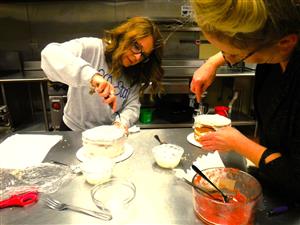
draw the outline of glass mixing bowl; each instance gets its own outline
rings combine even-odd
[[[105,208],[109,210],[113,217],[119,216],[124,213],[128,206],[130,202],[134,199],[136,192],[136,188],[134,184],[130,181],[125,179],[119,178],[112,178],[104,183],[94,186],[91,190],[91,195],[93,202],[101,209]]]
[[[231,224],[229,225],[253,224],[259,201],[262,199],[262,189],[260,183],[252,176],[240,170],[232,168],[211,168],[202,171],[217,187],[230,197],[230,201],[225,203],[220,193],[215,190],[210,184],[198,175],[196,174],[193,179],[193,184],[210,192],[216,199],[214,199],[206,194],[193,188],[193,200],[194,210],[197,216],[203,221],[208,224],[219,225]]]

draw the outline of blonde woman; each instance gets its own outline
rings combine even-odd
[[[225,151],[232,150],[244,156],[253,162],[258,168],[260,179],[273,187],[278,188],[286,194],[290,193],[293,198],[300,199],[300,141],[300,52],[299,48],[300,26],[300,5],[294,0],[210,0],[192,0],[191,4],[195,12],[195,19],[210,43],[220,49],[219,53],[209,58],[205,64],[194,73],[191,85],[191,91],[195,93],[199,101],[202,92],[206,90],[214,80],[217,67],[226,63],[232,66],[242,61],[250,63],[257,63],[255,78],[254,101],[256,116],[259,126],[259,143],[254,142],[232,127],[228,127],[202,137],[201,142],[204,149]]]
[[[50,80],[64,83],[69,86],[66,105],[64,109],[63,122],[63,129],[72,130],[85,130],[100,125],[115,124],[126,129],[134,124],[138,120],[140,107],[139,97],[148,86],[153,94],[160,91],[163,72],[161,65],[163,43],[161,35],[157,27],[149,19],[141,17],[135,17],[130,19],[113,29],[108,31],[103,39],[91,37],[85,37],[76,39],[63,43],[51,43],[44,48],[41,53],[41,67]]]

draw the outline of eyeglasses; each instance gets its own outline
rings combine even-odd
[[[251,56],[256,53],[259,49],[256,49],[254,50],[249,53],[244,57],[236,62],[232,63],[231,63],[226,59],[225,54],[227,54],[222,51],[221,52],[226,64],[231,68],[238,65],[239,64],[244,61]]]
[[[142,62],[141,60],[142,63],[147,63],[150,59],[150,57],[143,52],[142,47],[143,46],[141,46],[136,42],[138,41],[135,41],[132,43],[131,50],[134,54],[141,54],[142,58]]]

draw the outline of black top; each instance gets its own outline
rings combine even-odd
[[[263,180],[267,182],[271,187],[279,189],[281,193],[289,194],[293,198],[297,197],[300,201],[300,50],[295,50],[288,64],[285,72],[283,74],[279,64],[262,64],[257,66],[255,78],[254,99],[254,104],[259,127],[260,144],[268,148],[268,152],[280,152],[282,156],[267,164],[261,163],[259,170],[263,176]]]

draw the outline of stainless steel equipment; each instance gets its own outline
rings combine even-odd
[[[0,127],[4,127],[11,128],[12,124],[11,118],[7,105],[1,105],[0,108]]]
[[[67,92],[68,86],[64,84],[57,82],[49,82],[48,85],[49,107],[50,105],[50,118],[51,116],[50,123],[50,128],[54,130],[59,130],[61,125],[64,107],[67,101]]]
[[[67,96],[63,95],[61,96],[49,96],[50,111],[51,121],[51,129],[55,130],[59,130],[62,121],[63,111],[64,107],[67,100]]]

